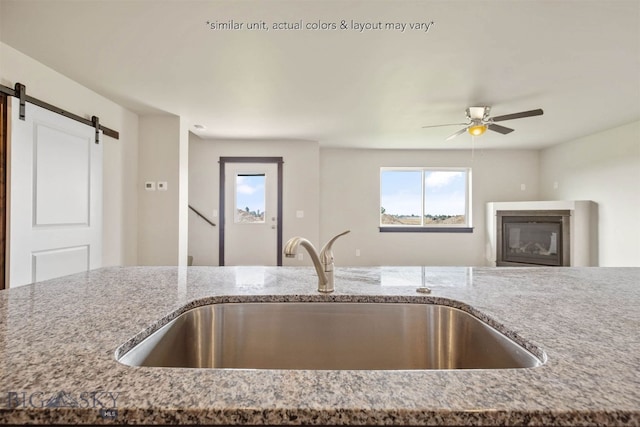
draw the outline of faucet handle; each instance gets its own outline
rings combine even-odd
[[[325,244],[321,250],[320,254],[320,258],[322,262],[325,266],[329,264],[333,263],[333,259],[332,246],[335,241],[340,237],[351,232],[347,230],[338,234],[332,238]]]

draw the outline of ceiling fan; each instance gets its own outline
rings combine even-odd
[[[514,129],[499,125],[494,123],[503,121],[523,118],[542,115],[544,110],[538,109],[515,113],[492,117],[489,116],[491,107],[487,106],[469,107],[465,110],[468,123],[458,123],[427,126],[422,127],[427,128],[447,126],[466,126],[445,139],[450,140],[468,131],[473,136],[480,136],[488,129],[503,134],[512,133]]]

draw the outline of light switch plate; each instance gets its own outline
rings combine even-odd
[[[303,218],[304,216],[304,211],[302,210],[297,210],[296,213],[296,218]]]
[[[166,191],[167,189],[167,183],[168,182],[160,181],[157,183],[157,187],[158,191]]]

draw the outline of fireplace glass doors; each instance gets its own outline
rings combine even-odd
[[[568,266],[570,262],[569,253],[569,225],[570,215],[569,211],[497,211],[497,220],[498,241],[497,250],[497,266],[524,265]]]

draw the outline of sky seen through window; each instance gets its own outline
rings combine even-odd
[[[381,206],[387,214],[401,216],[420,216],[422,212],[421,206],[422,200],[422,170],[383,170],[381,180]],[[425,207],[425,215],[464,215],[466,198],[466,174],[461,171],[425,171],[424,175]]]

